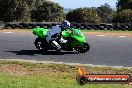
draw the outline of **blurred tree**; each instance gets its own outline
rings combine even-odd
[[[34,3],[34,7],[36,7],[36,8],[44,3],[46,0],[35,0]]]
[[[104,23],[111,23],[114,15],[115,15],[115,11],[110,7],[110,4],[109,6],[106,2],[105,4],[100,6],[101,7],[97,7],[97,9],[98,13],[101,18],[101,22]]]
[[[52,22],[55,21],[53,22],[62,21],[64,20],[64,11],[63,7],[62,7],[57,3],[55,3],[50,1],[47,1],[43,2],[43,4],[39,6],[34,10],[32,12],[32,19],[35,19],[37,21],[45,21]]]
[[[72,22],[81,23],[100,23],[101,21],[99,16],[98,15],[97,11],[93,8],[80,8],[73,10],[67,13],[69,14],[66,15],[66,19]]]
[[[117,9],[118,11],[128,9],[132,9],[132,0],[118,0],[117,5]]]
[[[0,0],[0,20],[5,21],[30,21],[30,13],[28,12],[30,12],[29,8],[27,4],[24,0]]]
[[[5,21],[31,21],[31,19],[32,11],[34,10],[39,6],[43,4],[43,2],[47,1],[49,0],[0,0],[0,20]]]
[[[117,13],[113,19],[113,22],[116,23],[132,23],[132,10],[128,9],[129,10],[124,10],[117,12]]]

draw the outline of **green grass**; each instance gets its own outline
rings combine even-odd
[[[0,69],[3,65],[5,66],[7,65],[11,67],[12,66],[18,66],[18,65],[26,69],[27,70],[26,73],[28,74],[20,75],[14,73],[6,72],[1,69],[0,70],[0,88],[132,88],[131,86],[120,84],[87,84],[83,86],[81,86],[77,84],[75,79],[77,70],[80,67],[86,68],[88,74],[94,73],[95,74],[99,73],[102,74],[109,74],[107,73],[116,74],[131,74],[132,76],[132,69],[124,68],[119,68],[105,67],[101,67],[83,66],[77,66],[62,64],[53,64],[31,63],[26,62],[8,61],[0,61]]]
[[[0,88],[131,88],[131,86],[124,85],[118,84],[89,84],[82,86],[81,86],[77,84],[75,79],[74,78],[70,78],[66,77],[69,75],[62,74],[64,75],[60,74],[55,74],[51,76],[47,74],[41,75],[25,76],[15,76],[7,74],[2,74],[1,72],[0,77]],[[57,75],[60,77],[53,77]]]

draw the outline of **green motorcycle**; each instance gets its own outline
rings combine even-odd
[[[62,50],[69,51],[73,51],[74,49],[80,53],[84,53],[88,51],[89,51],[90,47],[88,43],[87,44],[86,39],[84,35],[80,30],[72,28],[72,31],[67,29],[67,30],[62,31],[61,37],[62,37],[66,40],[68,41],[64,43],[58,42],[60,45]],[[34,43],[37,49],[41,50],[42,51],[55,50],[55,48],[50,44],[46,41],[46,37],[48,30],[49,29],[39,28],[34,28],[32,32],[35,36],[36,34],[38,38],[37,37]],[[58,41],[60,40],[55,40]]]

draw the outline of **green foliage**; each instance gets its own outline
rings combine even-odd
[[[118,0],[117,7],[118,12],[119,11],[127,9],[132,9],[132,0]]]
[[[35,20],[39,20],[43,21],[41,20],[50,21],[62,21],[64,19],[63,8],[58,4],[51,2],[46,1],[48,0],[0,0],[0,20],[8,22],[15,21],[20,21],[24,22],[31,21],[31,17],[35,19]]]
[[[104,23],[111,23],[114,15],[115,13],[115,12],[110,6],[110,4],[109,6],[106,2],[105,4],[100,6],[101,7],[97,7],[97,9],[98,13],[101,18],[101,22]]]
[[[53,22],[62,21],[64,20],[64,11],[63,7],[61,7],[58,3],[54,3],[49,1],[45,1],[44,3],[36,8],[36,10],[33,10],[32,13],[32,19],[35,19],[37,21],[46,21],[50,22],[53,21],[51,22],[55,21]]]
[[[31,10],[36,9],[38,6],[43,4],[46,0],[25,0],[30,9]]]
[[[46,0],[34,0],[34,7],[36,8],[44,3]]]
[[[113,19],[113,22],[116,23],[131,23],[132,21],[132,17],[131,19],[132,15],[132,0],[118,0],[117,7],[117,13]]]
[[[116,23],[132,23],[132,10],[128,9],[129,10],[124,10],[117,12],[117,13],[113,19],[113,22]]]
[[[97,11],[93,8],[79,8],[74,10],[73,10],[69,12],[66,16],[67,20],[72,21],[70,22],[83,23],[100,23],[100,21],[101,21],[99,16],[98,15]]]
[[[29,8],[27,4],[24,0],[0,0],[0,11],[1,15],[0,16],[0,20],[7,21],[29,21],[30,19]]]

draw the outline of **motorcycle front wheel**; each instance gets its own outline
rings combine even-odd
[[[89,51],[90,49],[90,45],[87,43],[83,43],[83,46],[75,48],[77,49],[74,49],[80,53],[84,53]]]

